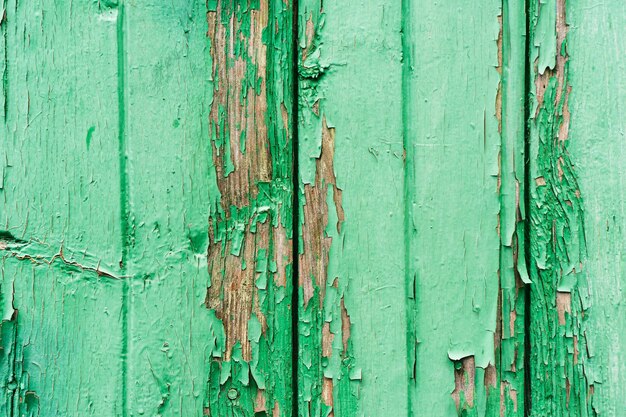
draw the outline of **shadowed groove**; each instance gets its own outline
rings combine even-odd
[[[125,275],[129,256],[129,203],[128,198],[129,190],[127,166],[126,129],[125,97],[126,93],[126,72],[125,33],[125,16],[124,1],[120,0],[117,9],[117,25],[116,29],[117,43],[117,84],[118,107],[118,137],[119,169],[121,241],[122,252],[120,262],[121,275]],[[121,359],[122,379],[121,383],[122,387],[122,416],[128,416],[128,391],[129,387],[128,378],[129,327],[130,293],[130,280],[124,280],[123,287],[121,315],[122,327],[122,346]]]

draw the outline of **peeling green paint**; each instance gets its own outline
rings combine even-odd
[[[529,81],[531,94],[530,117],[530,170],[529,174],[530,192],[530,245],[531,257],[530,272],[532,281],[530,303],[530,374],[531,416],[556,415],[583,416],[596,415],[592,407],[593,382],[588,380],[585,371],[585,364],[591,352],[588,348],[589,335],[586,331],[586,319],[590,313],[591,303],[585,268],[586,248],[583,201],[573,157],[568,151],[570,115],[568,103],[571,87],[569,80],[569,54],[566,47],[568,26],[565,0],[550,0],[530,3],[530,53],[531,77]]]
[[[292,194],[291,93],[291,35],[292,9],[285,2],[253,2],[246,4],[234,2],[217,2],[209,7],[209,29],[214,81],[213,108],[218,107],[219,111],[210,117],[213,159],[216,165],[216,182],[220,195],[209,218],[209,269],[210,279],[206,307],[217,311],[217,318],[225,322],[225,345],[213,361],[210,374],[220,371],[219,384],[208,383],[207,415],[231,413],[246,415],[289,415],[291,411],[291,284]],[[236,299],[241,297],[250,304],[246,307]],[[242,308],[250,317],[240,316]]]
[[[570,416],[622,415],[624,409],[626,365],[620,355],[626,332],[621,289],[623,241],[622,188],[624,82],[621,52],[626,46],[617,30],[626,21],[623,3],[554,0],[463,2],[364,1],[358,4],[317,0],[102,1],[0,0],[0,271],[0,415],[247,416]]]
[[[120,323],[123,274],[118,265],[120,252],[119,163],[117,147],[118,130],[116,22],[94,2],[75,3],[51,1],[29,2],[2,0],[0,4],[0,106],[0,185],[0,296],[2,307],[0,358],[0,416],[82,415],[87,416],[115,415],[121,408],[122,371],[119,356],[123,342]],[[93,127],[88,153],[85,134]]]
[[[398,36],[401,9],[399,3],[369,1],[358,7],[365,12],[355,12],[354,5],[339,2],[301,1],[299,5],[299,44],[297,61],[299,77],[298,140],[301,221],[299,295],[299,415],[304,416],[402,415],[406,408],[406,386],[397,382],[405,380],[404,330],[386,331],[385,326],[392,322],[395,330],[403,323],[404,305],[394,301],[404,297],[403,276],[403,242],[397,238],[403,235],[401,107],[399,100],[401,76],[401,45]]]
[[[624,56],[620,52],[626,48],[626,38],[620,35],[618,28],[626,21],[626,5],[619,1],[607,1],[600,7],[595,7],[595,3],[587,1],[566,1],[568,30],[567,35],[567,79],[571,89],[568,100],[568,109],[571,114],[566,148],[571,157],[584,205],[581,222],[584,226],[586,250],[583,265],[586,282],[579,282],[579,297],[588,308],[582,320],[584,324],[578,331],[584,330],[584,345],[579,344],[579,357],[584,357],[584,375],[588,386],[587,410],[581,406],[579,415],[585,415],[590,403],[594,413],[588,412],[589,416],[622,415],[626,407],[626,385],[622,382],[626,366],[623,360],[625,325],[623,285],[625,239],[623,235],[625,217],[621,208],[625,189],[623,183],[625,143],[622,139],[625,129],[624,109],[626,81],[624,77]],[[569,323],[575,323],[573,310]],[[572,303],[577,299],[572,292]]]
[[[501,244],[499,273],[500,287],[499,304],[496,347],[497,367],[500,397],[496,402],[498,389],[491,392],[489,409],[492,415],[523,416],[526,408],[525,362],[526,348],[526,284],[530,284],[526,263],[527,212],[525,198],[526,177],[525,148],[526,69],[525,65],[526,49],[526,11],[524,2],[504,1],[502,10],[501,59],[501,115],[500,132],[501,136],[499,193],[500,197],[499,230]]]
[[[1,243],[3,324],[0,357],[3,415],[196,415],[292,415],[291,370],[292,106],[292,6],[285,2],[116,2],[41,2],[34,4],[7,0],[2,2],[2,140],[2,228]],[[208,264],[214,247],[223,247],[222,260],[234,259],[254,277],[254,286],[243,288],[254,311],[246,319],[242,340],[231,341],[232,317],[207,308],[207,290],[218,284]],[[224,188],[224,179],[260,174],[243,197],[235,188]],[[212,17],[220,10],[216,25],[228,28],[233,15],[240,30],[218,41],[211,31]],[[230,79],[221,79],[215,70],[222,65],[236,68],[243,61],[247,70]],[[265,147],[269,169],[263,172],[258,159],[242,167],[242,157],[254,158]],[[231,90],[235,101],[218,102],[219,92]],[[244,257],[257,241],[260,246],[251,258]],[[213,48],[221,43],[224,57]],[[229,39],[236,40],[229,51]]]
[[[462,4],[370,4],[367,18],[337,5],[310,1],[300,6],[300,54],[299,159],[304,230],[300,245],[306,258],[308,245],[307,216],[328,210],[328,219],[322,219],[325,240],[317,246],[327,251],[323,281],[301,269],[300,360],[301,414],[332,411],[321,406],[351,399],[336,394],[327,402],[320,374],[329,365],[309,352],[323,350],[325,321],[314,314],[320,303],[324,312],[336,297],[332,283],[336,276],[348,300],[352,291],[358,291],[359,297],[346,304],[351,320],[350,340],[361,375],[356,408],[332,409],[334,415],[386,414],[403,415],[446,415],[457,411],[450,395],[454,389],[454,363],[472,356],[472,402],[463,413],[496,416],[503,408],[513,415],[524,415],[524,282],[528,283],[524,251],[524,141],[525,5],[493,2],[459,12]],[[337,206],[336,198],[320,204],[310,189],[330,183],[340,190],[343,220],[339,234],[333,231],[332,209]],[[404,334],[376,337],[373,323],[381,323],[381,317],[389,318],[381,326],[397,329],[407,320]],[[390,218],[371,220],[357,230],[350,228],[351,217],[363,221],[373,206]],[[324,138],[330,128],[335,138],[332,165],[325,161]],[[385,290],[386,300],[406,300],[401,303],[375,303],[366,291]],[[371,260],[385,257],[384,283],[379,281]],[[347,242],[361,238],[357,257],[351,257]],[[385,228],[377,233],[358,232],[377,224]],[[407,240],[385,239],[392,233],[401,233]],[[443,303],[448,310],[444,317],[434,313]],[[446,42],[450,36],[466,40],[467,44]],[[404,275],[406,286],[398,287],[396,274]],[[459,181],[450,182],[448,178],[460,169]],[[320,169],[333,170],[331,182]],[[506,19],[506,33],[499,33],[502,19]],[[322,208],[307,213],[307,204]],[[468,112],[467,102],[478,103]],[[375,81],[375,87],[360,88]],[[336,316],[325,317],[333,324]],[[387,316],[399,306],[400,312]],[[362,175],[351,174],[357,168]]]
[[[511,91],[519,91],[520,74],[517,59],[523,65],[524,48],[517,43],[504,42],[524,31],[523,12],[499,1],[477,3],[456,2],[409,4],[403,27],[404,48],[408,61],[404,62],[404,146],[406,150],[405,195],[407,254],[406,266],[408,327],[409,387],[409,415],[458,415],[499,416],[501,408],[514,401],[506,383],[517,378],[514,366],[523,362],[512,360],[522,335],[502,332],[503,304],[508,311],[517,311],[519,304],[515,288],[514,236],[521,219],[517,220],[516,175],[523,175],[523,166],[513,164],[523,148],[523,109],[523,102],[516,102]],[[501,288],[506,288],[504,302],[500,296]]]

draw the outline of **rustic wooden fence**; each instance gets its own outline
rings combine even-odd
[[[412,416],[626,416],[626,300],[622,287],[626,270],[626,141],[626,3],[619,0],[435,1],[407,0],[0,0],[0,272],[0,416],[297,416],[301,417]]]

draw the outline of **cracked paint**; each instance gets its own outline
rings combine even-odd
[[[0,415],[173,416],[306,416],[317,417],[450,415],[495,417],[620,415],[624,408],[626,366],[620,355],[626,332],[622,311],[623,197],[623,38],[617,35],[625,17],[623,3],[555,0],[463,2],[364,1],[360,3],[302,0],[296,7],[292,0],[127,1],[0,0],[0,307]]]
[[[338,185],[335,157],[336,128],[329,123],[324,101],[322,80],[329,65],[324,63],[323,40],[324,12],[321,3],[305,4],[299,18],[305,25],[300,32],[298,66],[300,92],[299,97],[299,134],[300,224],[298,342],[298,411],[300,416],[316,416],[321,415],[334,417],[355,415],[358,396],[358,384],[361,372],[356,368],[350,338],[351,326],[350,317],[344,301],[347,284],[338,261],[337,253],[344,239],[346,215],[342,202],[343,191]]]
[[[209,6],[207,35],[211,40],[212,72],[214,90],[209,121],[209,128],[219,201],[212,209],[209,220],[208,263],[210,280],[205,305],[223,325],[223,332],[214,351],[209,378],[206,415],[221,415],[228,410],[254,410],[265,415],[280,415],[280,410],[291,410],[291,346],[292,200],[292,150],[290,126],[291,98],[291,31],[291,8],[284,4],[265,1],[237,4],[225,1],[218,1]]]
[[[587,345],[586,316],[591,312],[590,296],[584,264],[587,257],[583,199],[578,182],[578,173],[574,162],[576,157],[568,152],[570,115],[567,98],[570,94],[567,9],[566,0],[531,1],[530,10],[530,60],[531,70],[530,148],[530,198],[530,246],[531,256],[530,273],[532,281],[530,300],[530,395],[532,416],[559,414],[574,416],[595,415],[593,404],[593,380],[588,379],[585,368],[590,352],[582,346]]]

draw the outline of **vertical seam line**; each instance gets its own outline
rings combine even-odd
[[[404,217],[403,221],[404,237],[404,270],[406,329],[406,340],[407,356],[406,361],[407,381],[407,415],[410,417],[414,416],[413,407],[417,360],[417,341],[415,325],[417,284],[417,280],[411,259],[412,237],[412,211],[414,192],[410,189],[414,181],[414,151],[410,142],[411,130],[409,119],[410,82],[412,61],[411,48],[411,0],[402,0],[401,7],[401,49],[402,53],[401,70],[401,105],[402,139],[404,152],[403,171],[403,211]]]
[[[299,351],[300,351],[298,326],[299,320],[299,269],[300,211],[299,186],[298,128],[299,94],[298,55],[299,13],[299,5],[298,0],[292,0],[292,32],[291,70],[292,84],[291,88],[292,102],[292,187],[292,257],[293,261],[292,274],[292,387],[292,412],[294,417],[299,416]]]
[[[125,36],[124,30],[125,24],[125,18],[124,1],[120,0],[118,7],[116,34],[117,38],[117,78],[118,84],[117,88],[118,108],[118,140],[120,203],[120,233],[122,250],[120,264],[121,276],[126,275],[129,252],[129,206],[128,197],[129,191],[127,165],[126,130],[125,97],[126,93],[125,76],[126,67]],[[128,416],[128,363],[129,337],[128,333],[130,280],[124,278],[122,290],[121,320],[122,324],[121,369],[122,376],[121,385],[122,416]]]
[[[524,86],[524,95],[523,99],[524,107],[524,204],[525,208],[524,229],[524,248],[525,246],[524,260],[526,264],[526,269],[530,274],[531,268],[531,255],[530,238],[532,223],[530,219],[530,212],[531,208],[530,193],[531,186],[530,177],[530,136],[529,125],[530,109],[529,105],[530,89],[530,23],[529,10],[530,0],[525,0],[525,24],[526,28]],[[530,378],[531,354],[530,336],[531,316],[531,282],[525,291],[524,340],[524,417],[530,417],[532,402]]]

